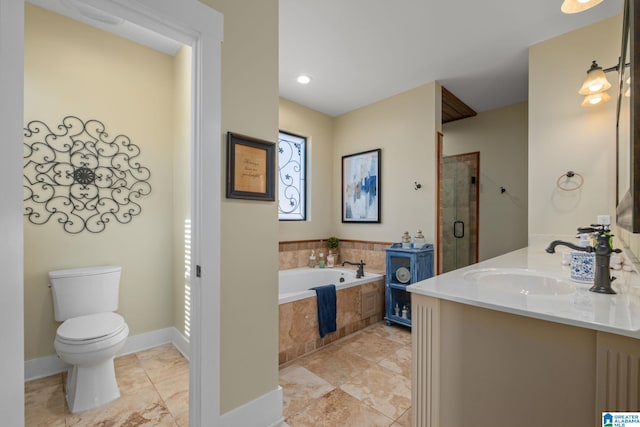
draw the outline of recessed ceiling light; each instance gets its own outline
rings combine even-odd
[[[303,74],[302,74],[297,77],[297,82],[301,84],[306,84],[310,83],[311,79],[311,77],[307,75]]]

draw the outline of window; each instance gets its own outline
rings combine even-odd
[[[280,132],[278,146],[278,210],[279,220],[306,220],[306,138],[288,133]]]

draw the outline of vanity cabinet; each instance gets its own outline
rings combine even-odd
[[[406,289],[408,285],[424,280],[433,276],[433,245],[426,244],[419,248],[403,249],[400,243],[396,243],[386,249],[385,318],[387,325],[396,323],[411,327],[412,312],[411,295]]]
[[[561,264],[562,256],[544,253],[550,239],[532,239],[529,247],[437,276],[408,287],[412,300],[412,421],[414,427],[445,427],[511,425],[522,427],[558,426],[603,427],[603,412],[640,412],[640,275],[636,272],[617,271],[614,285],[617,295],[607,295],[588,291],[590,285],[570,282],[570,272]],[[532,286],[532,279],[541,279],[538,286]]]
[[[602,427],[602,412],[639,412],[640,380],[640,339],[522,316],[413,293],[412,361],[412,418],[416,427],[443,427],[513,425],[520,427],[567,426]]]

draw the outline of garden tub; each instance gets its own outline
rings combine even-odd
[[[383,319],[384,315],[384,275],[366,272],[364,277],[356,278],[356,270],[337,268],[298,268],[279,271],[279,364],[288,362]],[[331,284],[336,285],[337,307],[337,331],[323,337],[319,336],[318,328],[316,292],[309,288]]]

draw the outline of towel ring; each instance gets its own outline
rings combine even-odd
[[[574,191],[580,189],[584,183],[584,179],[582,175],[576,172],[568,171],[568,172],[560,176],[557,180],[556,184],[559,189],[565,191]],[[573,177],[578,177],[578,183],[573,186],[567,186],[567,183],[570,183]],[[563,181],[561,180],[566,177],[566,180]]]

